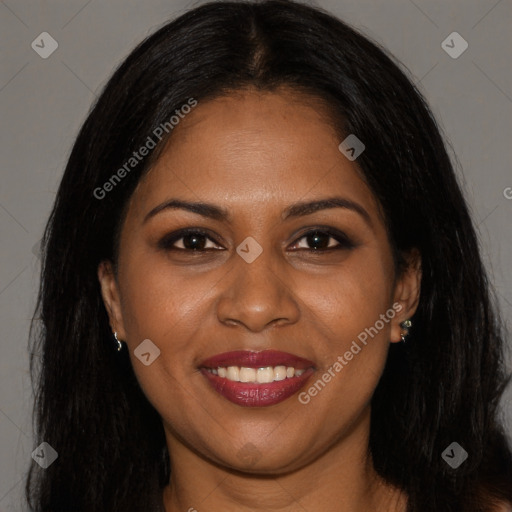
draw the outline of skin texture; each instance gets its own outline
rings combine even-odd
[[[421,274],[420,259],[415,250],[407,256],[411,266],[400,276],[396,275],[386,230],[375,199],[356,166],[337,149],[340,141],[317,100],[286,89],[264,93],[249,89],[200,104],[176,126],[167,148],[133,193],[121,234],[117,276],[108,262],[102,262],[97,271],[111,326],[126,343],[141,388],[162,417],[172,464],[171,482],[163,494],[167,512],[192,510],[259,511],[321,511],[405,510],[405,497],[378,479],[368,454],[371,397],[384,368],[390,342],[401,342],[400,322],[412,316],[418,305]],[[297,394],[278,404],[259,408],[239,407],[215,392],[197,368],[203,359],[225,351],[277,349],[314,361],[316,372],[301,391],[309,387],[348,350],[356,337],[396,303],[403,309],[306,405],[299,403]],[[338,195],[356,202],[368,212],[370,224],[358,213],[348,208],[331,208],[284,220],[280,215],[291,203],[321,199]],[[143,222],[149,211],[171,198],[212,203],[229,210],[230,221],[210,219],[181,209],[165,209]],[[313,252],[305,234],[321,225],[343,232],[356,247]],[[207,229],[212,238],[196,239],[196,246],[213,249],[207,252],[184,251],[184,238],[175,241],[175,251],[159,247],[159,241],[176,230],[189,227]],[[150,366],[144,366],[132,353],[148,337],[162,352]],[[245,262],[235,249],[249,235],[263,247],[263,253],[252,263]],[[321,248],[340,244],[326,233],[320,241]]]

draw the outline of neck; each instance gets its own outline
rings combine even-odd
[[[164,491],[165,512],[212,510],[222,510],[228,512],[267,512],[271,511],[290,512],[300,509],[310,512],[355,512],[371,510],[386,512],[403,512],[407,509],[405,496],[399,491],[386,484],[375,472],[368,450],[369,410],[368,415],[351,433],[326,448],[324,452],[307,465],[286,474],[259,474],[236,471],[216,464],[199,456],[169,433],[167,441],[171,458],[171,476],[169,484]]]

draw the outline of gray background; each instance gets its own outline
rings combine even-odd
[[[0,511],[21,510],[22,477],[32,460],[31,419],[32,393],[28,370],[27,340],[29,321],[34,308],[39,268],[37,246],[74,138],[90,106],[115,67],[137,43],[167,20],[202,2],[174,0],[89,0],[44,1],[0,0],[0,81],[1,149],[0,230],[2,247],[0,253],[0,320],[2,328],[0,367]],[[512,159],[512,78],[510,56],[512,45],[512,0],[436,0],[348,1],[320,0],[317,4],[340,16],[386,47],[406,65],[430,103],[463,170],[458,170],[480,237],[483,256],[497,291],[504,319],[510,330],[512,314],[512,276],[506,271],[512,262],[512,241],[510,223],[512,206],[512,176],[509,163]],[[60,47],[48,58],[43,60],[30,45],[43,32],[49,32]],[[463,54],[453,60],[440,44],[455,30],[470,44]],[[512,393],[510,388],[503,401],[508,431],[512,432]]]

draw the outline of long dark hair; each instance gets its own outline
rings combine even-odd
[[[247,87],[270,91],[285,85],[322,100],[331,113],[341,139],[353,132],[367,147],[357,161],[366,180],[382,207],[399,272],[402,268],[400,254],[417,247],[422,257],[421,297],[407,344],[393,344],[372,402],[370,450],[377,473],[409,495],[409,511],[489,511],[494,500],[512,500],[512,454],[498,418],[498,402],[507,381],[503,361],[505,327],[496,314],[497,302],[480,258],[478,239],[439,130],[422,96],[393,59],[377,45],[323,10],[285,0],[256,2],[214,2],[199,7],[170,22],[140,44],[118,68],[93,107],[74,144],[43,239],[42,276],[37,308],[32,326],[31,369],[35,385],[36,444],[47,441],[60,455],[45,471],[33,463],[26,482],[26,495],[32,510],[39,512],[148,511],[169,479],[169,461],[161,419],[141,391],[126,352],[116,353],[97,278],[98,263],[106,258],[116,262],[118,235],[128,200],[140,178],[155,161],[168,136],[166,132],[150,155],[135,165],[100,199],[98,192],[168,118],[192,98],[200,102]],[[470,454],[466,462],[453,470],[440,455],[455,440]]]

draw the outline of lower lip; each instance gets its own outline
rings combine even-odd
[[[204,368],[201,368],[201,373],[206,377],[213,388],[220,394],[230,401],[240,406],[249,407],[263,407],[273,405],[282,402],[296,393],[302,388],[308,379],[315,372],[314,368],[308,368],[301,376],[289,378],[279,381],[274,381],[270,383],[249,383],[237,382],[215,375]]]

